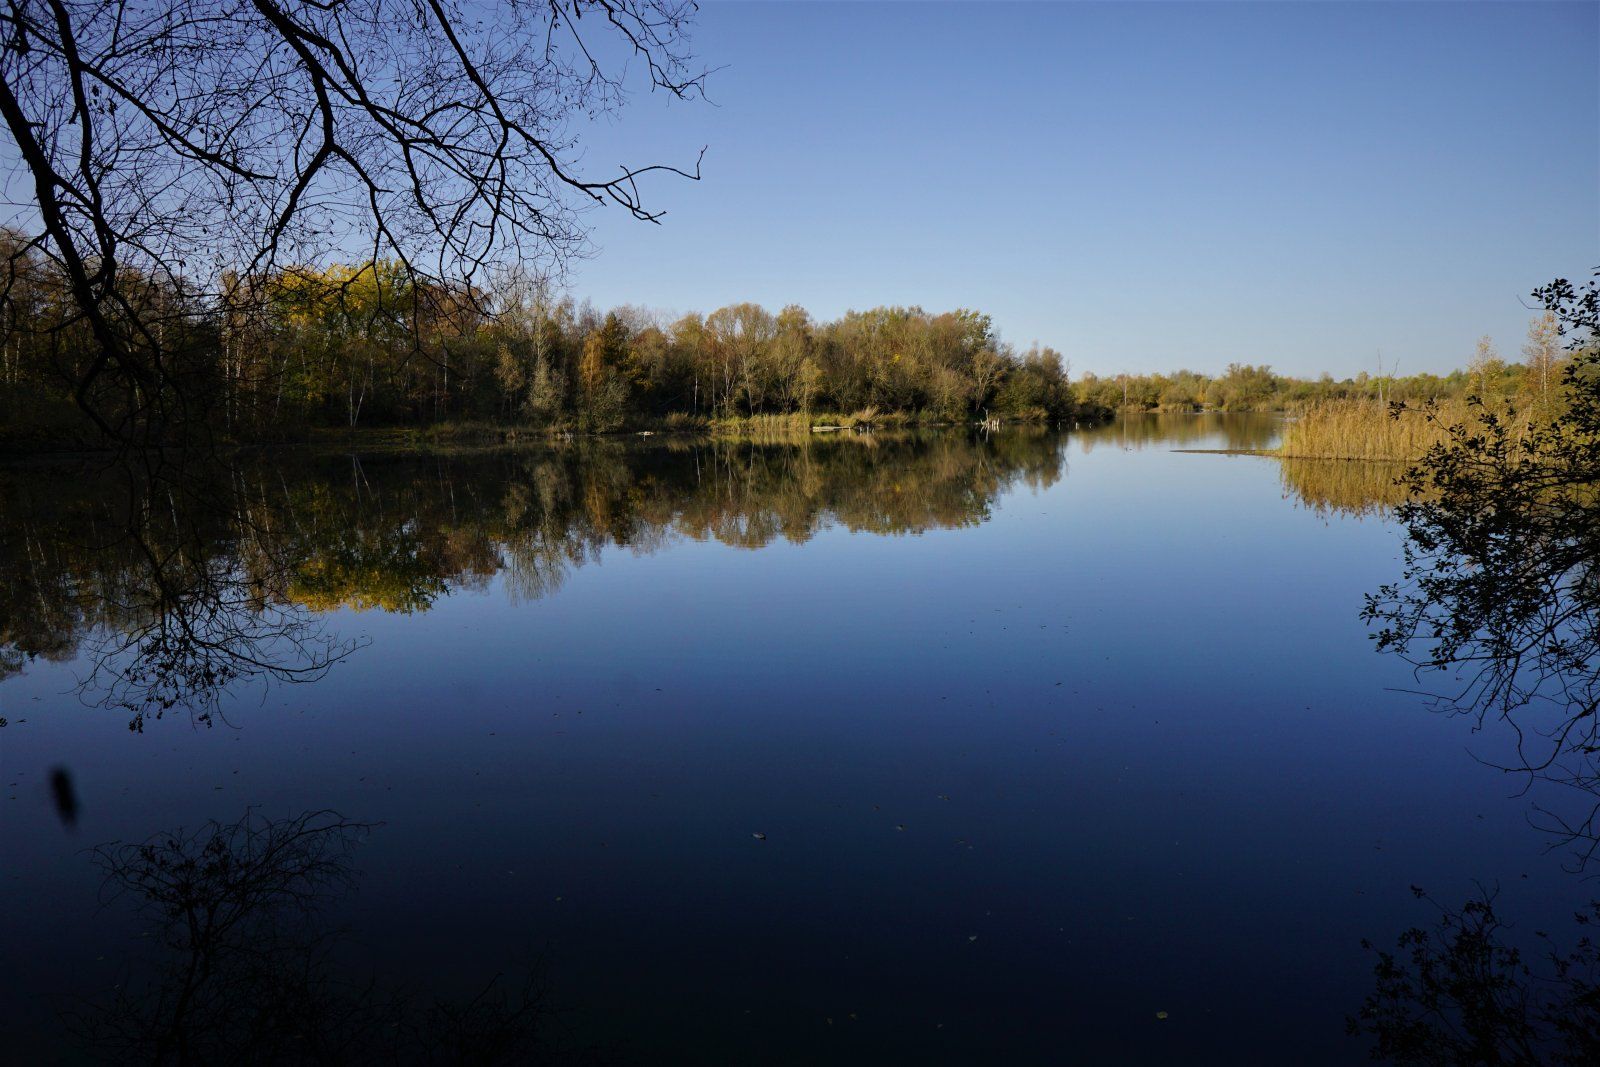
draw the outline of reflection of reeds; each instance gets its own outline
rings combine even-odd
[[[1283,458],[1280,462],[1280,474],[1286,497],[1296,498],[1320,515],[1339,514],[1355,516],[1383,515],[1406,499],[1407,491],[1398,481],[1405,468],[1399,463],[1323,459]]]

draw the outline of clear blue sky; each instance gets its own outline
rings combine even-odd
[[[1219,369],[1229,361],[1267,362],[1283,372],[1350,374],[1398,359],[1402,373],[1463,365],[1483,332],[1515,359],[1529,318],[1525,293],[1554,275],[1581,276],[1600,263],[1600,4],[1209,5],[707,3],[697,24],[696,53],[719,70],[709,83],[716,106],[672,104],[640,95],[618,121],[583,133],[590,163],[689,160],[706,143],[705,181],[652,185],[653,205],[670,210],[663,227],[636,224],[613,212],[591,214],[598,254],[573,272],[572,290],[599,303],[708,311],[727,302],[800,303],[822,317],[883,303],[987,310],[1009,342],[1053,344],[1080,370]]]

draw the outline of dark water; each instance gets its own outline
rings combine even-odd
[[[622,1062],[1360,1062],[1366,1049],[1342,1031],[1372,982],[1363,936],[1382,942],[1430,916],[1408,887],[1459,900],[1478,882],[1500,886],[1499,909],[1530,930],[1571,912],[1585,897],[1509,779],[1476,760],[1495,739],[1427,710],[1403,664],[1373,653],[1358,615],[1364,593],[1398,573],[1399,533],[1382,515],[1382,473],[1283,467],[1269,458],[1178,453],[1174,448],[1268,448],[1278,429],[1270,418],[1186,416],[1137,420],[1075,433],[834,437],[798,442],[604,441],[477,455],[278,455],[154,488],[120,472],[38,467],[0,472],[0,839],[4,860],[0,1021],[9,1053],[30,1062],[80,1060],[119,1025],[171,986],[158,923],[87,849],[253,818],[258,827],[321,809],[375,827],[353,834],[339,886],[296,922],[326,945],[315,981],[462,1004],[488,988],[536,988],[540,1052]]]

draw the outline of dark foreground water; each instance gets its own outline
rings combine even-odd
[[[1343,1026],[1371,986],[1373,957],[1360,946],[1434,917],[1409,886],[1457,903],[1485,884],[1520,930],[1555,924],[1588,898],[1511,779],[1479,762],[1496,738],[1427,710],[1403,664],[1373,652],[1358,614],[1364,593],[1398,574],[1399,533],[1374,505],[1383,477],[1173,449],[1268,447],[1277,425],[1264,419],[1174,416],[1063,434],[830,437],[801,442],[593,441],[494,455],[277,455],[166,486],[76,467],[0,470],[0,924],[0,1029],[12,1062],[213,1058],[322,1039],[333,1062],[464,1049],[467,1062],[530,1019],[539,1056],[621,1062],[1359,1062],[1367,1051]],[[254,862],[247,876],[203,868],[211,820]],[[237,923],[200,947],[172,928],[199,915]]]

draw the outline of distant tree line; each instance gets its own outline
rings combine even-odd
[[[1517,400],[1532,408],[1548,409],[1558,401],[1564,363],[1570,357],[1563,347],[1558,320],[1548,311],[1531,320],[1520,363],[1504,360],[1489,337],[1481,337],[1466,367],[1444,375],[1363,372],[1340,380],[1326,373],[1313,380],[1277,374],[1269,366],[1232,363],[1217,377],[1185,369],[1168,374],[1097,376],[1088,373],[1075,384],[1074,397],[1081,406],[1121,410],[1292,410],[1323,402],[1361,400],[1412,403],[1477,396],[1487,401]]]

